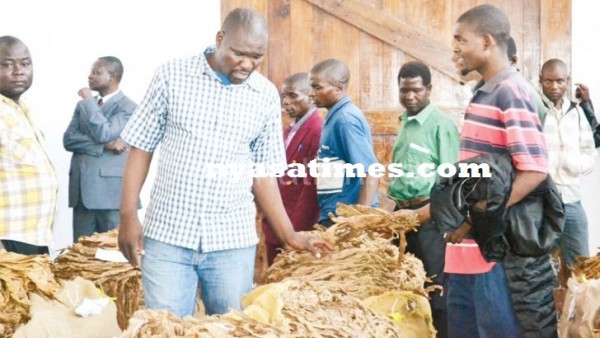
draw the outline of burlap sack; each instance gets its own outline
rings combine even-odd
[[[90,338],[110,338],[120,336],[121,332],[117,324],[115,303],[111,301],[106,305],[100,314],[85,318],[80,317],[75,314],[74,309],[86,298],[95,299],[101,297],[93,282],[80,278],[64,282],[61,288],[56,294],[57,300],[48,300],[36,294],[30,293],[31,306],[30,310],[31,320],[16,331],[13,338],[29,338],[33,337],[40,338],[46,337],[51,338],[57,337]]]
[[[426,298],[409,291],[390,291],[377,296],[373,296],[362,300],[368,308],[392,319],[394,323],[402,328],[403,338],[423,338],[427,337],[432,338],[436,338],[436,331],[433,325],[430,304]]]

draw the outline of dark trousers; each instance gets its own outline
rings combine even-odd
[[[81,202],[77,206],[73,208],[73,241],[76,242],[81,236],[91,236],[94,232],[103,233],[117,228],[120,222],[119,210],[91,210],[84,207]]]
[[[326,228],[330,228],[334,223],[331,219],[325,219],[327,220],[323,220],[318,223]]]
[[[437,229],[433,221],[428,221],[420,226],[417,232],[410,232],[406,234],[407,245],[406,250],[413,254],[423,262],[424,268],[427,276],[431,278],[432,282],[425,285],[426,287],[432,285],[440,285],[446,290],[444,268],[446,243],[442,235]],[[435,291],[431,296],[430,302],[434,327],[438,332],[437,337],[442,338],[447,338],[447,299],[439,291]],[[423,206],[417,205],[409,209],[417,209]],[[400,209],[397,206],[396,210]]]
[[[22,242],[15,241],[11,240],[1,240],[2,244],[7,251],[17,253],[24,255],[34,255],[49,254],[49,250],[47,246],[37,246]]]

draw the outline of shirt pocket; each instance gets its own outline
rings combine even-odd
[[[39,147],[37,143],[35,132],[19,126],[15,126],[11,130],[8,137],[8,152],[9,152],[11,161],[16,164],[23,165],[29,165],[33,166],[39,164],[42,155],[39,152]]]
[[[318,164],[318,175],[316,178],[317,194],[330,194],[342,192],[344,184],[345,173],[343,170],[344,161],[338,158],[326,158],[325,160],[319,157]]]
[[[417,144],[412,142],[408,142],[406,152],[406,160],[405,167],[409,167],[412,169],[416,169],[420,165],[426,163],[434,163],[434,156],[431,150],[426,147]]]

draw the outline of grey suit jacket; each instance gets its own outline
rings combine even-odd
[[[105,144],[118,138],[137,105],[120,91],[100,108],[97,103],[95,98],[84,99],[77,103],[72,119],[63,137],[63,144],[66,150],[73,153],[69,174],[69,207],[75,207],[80,199],[87,209],[119,209],[121,200],[121,187],[125,162],[128,152],[117,154],[103,149]]]

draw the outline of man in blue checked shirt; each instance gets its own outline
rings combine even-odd
[[[255,201],[262,210],[277,237],[287,248],[317,253],[332,250],[328,243],[296,233],[283,207],[275,177],[257,177],[244,173],[228,175],[207,175],[207,169],[216,165],[237,165],[249,168],[253,165],[286,166],[281,129],[280,103],[278,91],[272,83],[255,71],[263,60],[268,40],[268,31],[265,19],[256,11],[239,8],[229,13],[216,37],[216,45],[209,47],[201,54],[190,58],[171,60],[158,69],[143,100],[123,131],[122,137],[131,147],[124,174],[119,247],[133,266],[141,266],[146,307],[153,309],[166,309],[180,316],[193,315],[199,282],[207,314],[220,314],[240,307],[240,297],[252,288],[257,237],[255,225]],[[143,228],[137,216],[137,201],[155,150],[161,144],[161,157]]]

